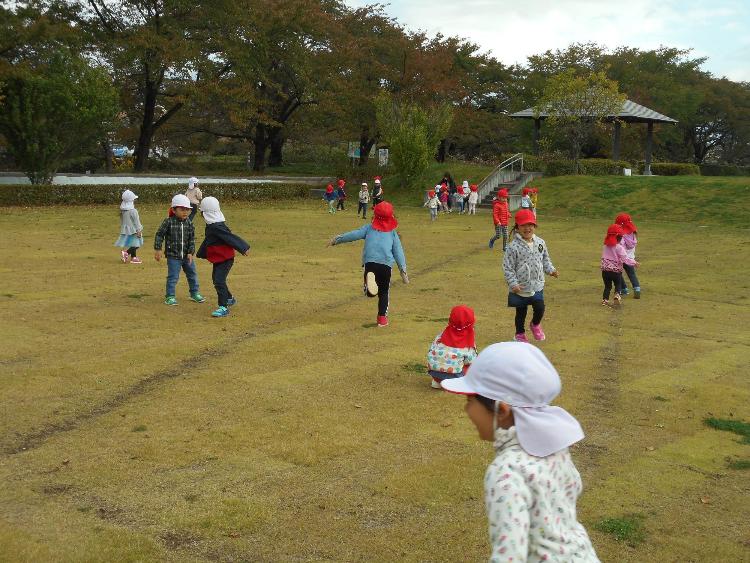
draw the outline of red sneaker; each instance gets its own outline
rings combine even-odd
[[[386,316],[378,316],[377,319],[377,326],[379,327],[383,327],[388,326],[389,322],[388,321],[388,317]]]

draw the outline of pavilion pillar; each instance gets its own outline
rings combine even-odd
[[[647,131],[645,153],[645,158],[644,175],[652,175],[651,168],[651,164],[653,144],[653,133],[654,125],[653,121],[649,121],[647,125]]]
[[[541,125],[541,119],[538,118],[534,119],[533,140],[533,155],[538,156],[540,151],[539,150],[540,133]]]
[[[618,119],[614,121],[614,126],[612,142],[612,160],[617,161],[620,159],[620,145],[621,127],[621,123]]]

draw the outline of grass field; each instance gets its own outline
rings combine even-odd
[[[499,252],[485,248],[493,227],[487,211],[473,217],[448,216],[431,225],[426,210],[397,208],[412,284],[393,284],[390,327],[375,329],[375,302],[360,296],[360,243],[326,248],[328,237],[360,225],[352,210],[329,217],[320,201],[234,205],[224,208],[230,225],[252,243],[250,258],[238,257],[229,281],[239,302],[227,319],[209,318],[215,302],[207,263],[198,263],[206,304],[188,303],[184,278],[178,286],[179,307],[163,306],[165,268],[143,250],[144,265],[121,265],[113,243],[118,231],[117,207],[4,209],[0,216],[2,289],[0,451],[0,559],[7,561],[146,561],[169,560],[269,561],[482,561],[489,554],[481,489],[483,472],[493,455],[490,444],[478,441],[459,398],[431,389],[422,367],[429,342],[443,328],[452,305],[463,302],[476,309],[478,346],[512,338],[512,311],[506,307]],[[630,209],[641,233],[639,253],[643,298],[615,310],[602,307],[598,257],[607,220],[544,210],[558,195],[542,182],[540,228],[562,277],[548,280],[544,349],[560,372],[564,390],[558,402],[579,418],[588,437],[572,451],[585,483],[578,510],[602,561],[737,561],[750,559],[749,446],[742,421],[750,421],[750,390],[747,377],[750,239],[740,217],[747,204],[737,201],[730,224],[675,221],[702,211],[688,200],[666,221],[658,209]],[[149,245],[164,211],[163,205],[140,207]],[[726,422],[708,426],[707,417]]]

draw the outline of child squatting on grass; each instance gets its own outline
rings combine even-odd
[[[615,303],[619,305],[621,298],[619,290],[623,282],[622,277],[623,264],[627,264],[633,267],[639,266],[635,260],[628,257],[625,249],[620,243],[624,232],[622,227],[616,224],[612,224],[608,228],[604,241],[600,265],[601,269],[604,286],[602,305],[606,306],[610,306],[609,297],[613,286],[615,291],[614,298]]]
[[[392,204],[385,201],[374,206],[374,216],[371,223],[360,228],[334,237],[328,242],[328,246],[364,239],[362,261],[364,268],[364,291],[366,296],[371,297],[378,296],[377,327],[384,327],[388,325],[389,290],[391,275],[391,265],[395,261],[400,271],[401,278],[405,284],[409,283],[406,262],[400,239],[396,230],[398,223],[394,216]]]
[[[593,563],[599,561],[584,526],[576,520],[576,502],[582,491],[582,481],[567,447],[583,439],[584,434],[578,421],[562,408],[549,405],[562,389],[559,375],[540,349],[517,342],[504,342],[490,345],[480,353],[464,377],[442,380],[441,385],[447,391],[468,396],[465,411],[483,440],[493,441],[496,457],[486,470],[484,481],[485,505],[488,518],[491,549],[490,563],[535,561]]]
[[[200,207],[206,225],[205,232],[205,238],[196,255],[199,258],[206,259],[213,264],[212,279],[218,298],[218,308],[212,312],[212,317],[225,317],[229,315],[229,307],[237,303],[227,284],[227,277],[234,263],[235,250],[246,257],[250,246],[246,241],[231,232],[226,223],[218,201],[215,197],[207,197],[202,200]]]
[[[441,389],[440,381],[451,378],[462,377],[477,354],[474,329],[475,321],[474,310],[464,305],[457,305],[451,310],[448,325],[434,340],[430,346],[427,355],[428,374],[432,377],[432,388]]]
[[[184,271],[189,285],[190,299],[197,303],[203,303],[206,299],[200,294],[196,267],[193,258],[195,250],[195,239],[194,226],[188,217],[191,209],[191,202],[185,194],[179,194],[172,197],[171,208],[172,214],[163,221],[156,233],[154,242],[155,260],[160,261],[162,257],[162,244],[164,244],[168,270],[166,282],[165,304],[170,306],[177,305],[175,294],[176,285],[179,278],[180,268]]]
[[[503,262],[504,276],[509,287],[508,306],[516,308],[515,323],[515,341],[528,342],[525,332],[525,322],[528,306],[532,305],[533,313],[530,328],[536,340],[545,340],[546,337],[540,324],[545,311],[544,296],[545,273],[555,277],[559,276],[549,257],[545,241],[535,235],[536,219],[531,209],[521,209],[515,213],[515,225],[511,233],[512,239],[506,250]]]
[[[120,208],[120,234],[114,245],[121,248],[121,260],[125,263],[138,264],[142,263],[141,259],[136,256],[137,249],[143,245],[143,237],[142,235],[143,227],[140,221],[138,211],[134,208],[135,201],[138,197],[135,193],[130,190],[125,190],[122,194]]]

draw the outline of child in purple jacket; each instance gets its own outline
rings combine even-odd
[[[608,228],[603,247],[601,261],[602,278],[604,283],[604,287],[602,305],[610,306],[609,298],[613,285],[614,287],[614,302],[619,305],[621,300],[621,296],[619,292],[622,284],[622,278],[623,264],[627,264],[634,267],[638,267],[638,262],[628,256],[624,247],[619,244],[625,231],[620,225],[612,224]]]

